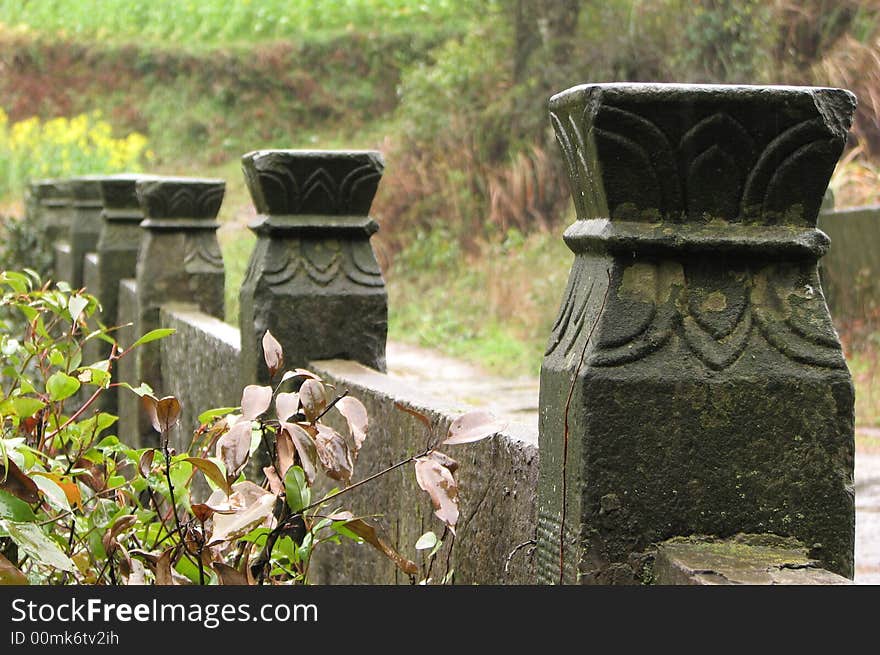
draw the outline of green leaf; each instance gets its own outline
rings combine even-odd
[[[202,413],[198,417],[199,424],[206,424],[218,417],[226,415],[239,409],[238,407],[221,407],[208,410]]]
[[[189,457],[184,460],[201,470],[207,479],[211,481],[224,491],[228,495],[232,494],[232,489],[229,484],[225,475],[217,465],[216,463],[207,459],[194,457]]]
[[[25,305],[19,305],[19,309],[28,321],[29,322],[33,321],[37,317],[38,313],[35,309],[29,306]]]
[[[68,301],[68,310],[70,313],[72,322],[75,323],[89,303],[88,299],[79,295],[72,295]]]
[[[56,569],[73,572],[75,568],[74,564],[60,548],[57,543],[50,538],[34,523],[27,522],[1,521],[14,542],[28,555],[35,561],[52,567]]]
[[[173,328],[160,328],[149,331],[132,344],[132,348],[138,346],[170,336],[177,331]]]
[[[185,460],[174,463],[171,469],[171,478],[175,491],[175,498],[179,503],[185,495],[184,491],[188,488],[188,484],[193,472],[193,465]]]
[[[49,505],[55,509],[61,511],[71,511],[70,504],[64,491],[55,481],[42,475],[33,475],[32,479],[43,494]]]
[[[432,530],[423,534],[417,541],[415,545],[415,550],[421,550],[432,549],[437,544],[439,540],[437,536]]]
[[[154,391],[148,384],[144,383],[140,384],[138,387],[134,387],[127,383],[122,382],[119,386],[127,388],[140,397],[154,395]]]
[[[303,469],[297,466],[292,466],[288,470],[285,476],[284,481],[287,504],[293,513],[299,512],[310,504],[310,490],[306,482],[306,478]]]
[[[122,476],[117,475],[115,476],[110,476],[106,481],[108,489],[112,489],[124,487],[126,483],[126,479]]]
[[[111,374],[108,372],[95,367],[87,367],[80,370],[77,377],[82,383],[90,384],[104,388],[108,387],[111,380]]]
[[[0,489],[0,518],[10,519],[14,521],[24,522],[35,521],[36,518],[31,506],[20,499]]]
[[[77,379],[59,371],[52,374],[47,381],[46,388],[49,394],[50,400],[55,401],[63,400],[73,395],[79,390],[81,383]]]
[[[199,570],[196,564],[190,561],[190,559],[186,557],[181,557],[174,565],[175,570],[187,578],[194,584],[199,584]]]
[[[14,292],[23,294],[27,292],[29,281],[27,277],[24,274],[13,271],[3,271],[0,275],[0,282],[6,283]]]
[[[45,403],[36,398],[24,397],[18,397],[11,400],[12,405],[19,418],[26,418],[31,417],[44,407]]]

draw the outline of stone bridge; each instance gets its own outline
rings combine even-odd
[[[577,216],[563,237],[576,256],[538,380],[492,379],[470,366],[387,342],[387,295],[369,240],[378,227],[368,213],[384,169],[381,154],[367,151],[258,151],[243,156],[244,175],[258,215],[250,226],[258,238],[240,294],[240,326],[223,323],[224,269],[216,235],[224,181],[128,174],[33,182],[27,211],[53,242],[56,276],[99,296],[105,324],[128,325],[117,336],[124,346],[153,327],[175,327],[175,336],[145,346],[136,360],[121,360],[121,380],[148,383],[161,395],[175,394],[183,403],[179,433],[196,430],[200,411],[238,404],[242,385],[268,381],[260,343],[267,328],[283,343],[286,365],[309,367],[364,402],[372,420],[358,475],[365,477],[417,450],[425,439],[422,426],[396,404],[424,412],[439,430],[472,407],[487,407],[510,423],[503,433],[459,452],[462,519],[451,558],[458,584],[597,583],[601,584],[844,583],[853,577],[855,535],[853,386],[825,300],[817,266],[830,242],[816,222],[830,176],[845,143],[856,99],[847,91],[815,88],[599,84],[571,88],[550,100],[550,115],[568,170]],[[411,475],[394,473],[353,493],[352,510],[383,511],[385,529],[403,548],[432,526],[431,510]],[[402,583],[393,565],[354,543],[325,556],[316,567],[319,582]],[[104,409],[118,413],[120,439],[147,446],[153,438],[132,393],[108,399]],[[876,231],[877,219],[823,214],[827,232],[862,221]]]

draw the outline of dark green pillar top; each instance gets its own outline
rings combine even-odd
[[[63,179],[45,179],[33,181],[28,188],[27,206],[29,217],[42,226],[45,231],[47,240],[50,244],[59,238],[65,237],[70,223],[71,189],[69,180]]]
[[[145,228],[156,230],[186,231],[197,230],[216,229],[220,226],[216,219],[225,193],[225,181],[221,179],[214,179],[162,177],[153,179],[143,179],[136,182],[136,191],[145,219],[140,225]]]
[[[259,216],[249,226],[256,232],[271,232],[294,236],[312,236],[331,238],[341,233],[361,233],[369,236],[379,228],[368,214],[384,169],[382,154],[375,151],[335,151],[271,150],[251,152],[243,156],[242,163],[245,179]]]
[[[733,251],[815,257],[823,255],[829,240],[815,226],[828,181],[844,146],[856,99],[849,91],[829,88],[667,84],[597,84],[577,86],[556,95],[550,101],[551,118],[566,161],[579,222],[572,226],[564,237],[573,249],[596,248],[614,251]]]
[[[379,227],[368,214],[384,169],[381,153],[373,151],[335,151],[275,150],[250,152],[242,157],[243,174],[259,215],[248,226],[258,237],[239,296],[243,351],[243,381],[267,380],[269,376],[258,350],[267,329],[281,342],[288,366],[305,366],[316,359],[343,358],[384,371],[387,328],[387,298],[382,275],[368,239]]]

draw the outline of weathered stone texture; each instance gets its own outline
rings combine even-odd
[[[259,216],[249,225],[258,237],[240,293],[240,321],[243,342],[243,382],[269,379],[262,357],[261,340],[267,328],[281,342],[288,367],[302,366],[312,359],[341,358],[354,360],[383,371],[385,367],[385,342],[387,331],[387,297],[381,273],[368,239],[379,228],[367,214],[383,170],[381,155],[375,152],[259,151],[243,156],[244,174]]]
[[[134,278],[136,274],[137,257],[142,231],[139,226],[144,217],[136,193],[136,181],[143,179],[150,179],[150,176],[138,175],[117,175],[101,180],[100,185],[103,206],[102,215],[103,222],[96,249],[99,259],[99,285],[94,291],[102,301],[104,321],[110,326],[117,325],[117,290],[121,279]]]
[[[100,189],[101,176],[84,176],[70,180],[71,210],[68,238],[70,249],[71,264],[70,277],[64,278],[75,288],[83,286],[83,270],[84,258],[86,254],[95,251],[102,224],[101,213],[103,207]]]
[[[820,262],[822,284],[832,316],[836,319],[847,320],[866,316],[880,301],[880,205],[827,211],[819,215],[819,227],[832,239],[828,254]]]
[[[53,269],[55,281],[63,281],[67,282],[73,278],[73,261],[69,242],[65,241],[55,241],[52,246],[53,250]]]
[[[551,99],[551,116],[568,167],[578,219],[564,234],[576,257],[558,319],[548,344],[541,377],[541,480],[539,510],[539,573],[542,582],[572,582],[600,583],[636,581],[629,556],[674,535],[768,532],[800,538],[826,568],[851,577],[853,562],[853,387],[821,290],[815,262],[827,248],[827,237],[814,227],[823,192],[843,146],[854,106],[853,96],[842,90],[674,85],[597,85],[574,88]]]
[[[448,447],[443,451],[461,463],[455,477],[459,480],[461,516],[451,560],[456,584],[533,584],[536,577],[528,544],[508,558],[517,546],[534,539],[538,458],[535,435],[531,428],[513,425],[505,433],[479,443]],[[368,436],[356,466],[356,480],[364,478],[425,448],[426,432],[419,420],[395,408],[396,401],[428,415],[437,434],[445,434],[452,419],[474,407],[450,403],[444,398],[424,393],[419,386],[377,372],[354,362],[337,360],[314,362],[310,366],[341,391],[345,389],[365,404],[370,420]],[[417,486],[412,465],[408,465],[346,496],[343,505],[356,513],[383,513],[380,523],[389,537],[411,560],[422,561],[413,546],[420,535],[429,530],[442,534],[442,524],[434,516],[429,498]],[[323,583],[389,584],[410,582],[387,560],[369,547],[348,544],[325,549],[312,566],[315,581]],[[444,546],[433,571],[435,577],[443,574],[447,552]],[[337,412],[331,412],[326,420],[341,430],[346,429]]]
[[[159,327],[161,305],[173,302],[195,303],[200,310],[217,317],[223,317],[225,273],[216,231],[219,226],[216,219],[225,191],[225,181],[190,178],[158,178],[136,181],[136,190],[145,219],[140,224],[143,231],[136,268],[138,299],[137,326],[141,335]],[[152,341],[137,350],[138,375],[161,396],[165,394],[161,365],[161,343]],[[151,429],[143,415],[140,424],[146,433]]]
[[[161,340],[161,366],[166,383],[163,393],[177,397],[182,406],[178,427],[171,440],[180,451],[188,447],[193,433],[199,425],[197,416],[204,411],[217,407],[234,407],[240,403],[242,389],[238,386],[240,351],[240,337],[238,329],[198,310],[194,305],[169,304],[162,307],[160,321],[161,327],[176,329],[175,335]]]
[[[821,568],[816,560],[809,557],[807,548],[795,540],[768,535],[741,535],[725,540],[694,537],[669,540],[659,545],[653,565],[653,585],[733,585],[737,584],[760,585],[842,585],[851,584],[850,580]]]
[[[122,442],[137,447],[144,447],[155,444],[154,440],[144,441],[139,425],[140,406],[138,397],[128,389],[118,388],[117,394],[118,422],[118,434]],[[120,324],[133,324],[118,330],[116,338],[123,348],[130,346],[141,334],[137,324],[138,308],[137,283],[134,279],[125,279],[120,282],[117,309],[117,317]],[[135,386],[140,384],[135,354],[133,353],[118,362],[114,380],[120,382],[125,382]]]
[[[97,292],[100,286],[99,260],[96,253],[90,253],[85,256],[83,264],[83,285],[86,289],[86,292],[97,296],[99,301],[103,304],[103,299]],[[83,345],[83,364],[92,363],[101,359],[106,359],[107,355],[104,351],[105,342],[98,339],[91,339]],[[93,315],[91,324],[97,329],[97,321],[103,321],[103,312],[99,310]],[[110,411],[106,402],[101,407],[106,411]],[[112,394],[107,394],[104,399],[108,399]]]
[[[44,232],[46,243],[51,244],[60,239],[66,239],[70,225],[71,203],[69,180],[38,180],[30,184],[27,202],[28,220],[33,220]]]

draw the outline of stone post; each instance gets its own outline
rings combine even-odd
[[[56,179],[34,181],[29,186],[27,206],[27,219],[33,221],[43,230],[46,243],[50,248],[55,241],[66,237],[70,226],[70,208],[71,202],[69,181]]]
[[[102,223],[95,254],[87,256],[84,274],[84,282],[90,292],[96,295],[101,302],[102,312],[96,317],[108,327],[116,327],[121,322],[118,318],[119,287],[121,280],[135,277],[137,256],[141,233],[139,225],[144,218],[136,193],[135,184],[140,179],[149,179],[146,175],[120,174],[101,178],[98,182],[102,205]],[[87,362],[109,357],[111,347],[103,341],[94,339],[86,344],[84,354]],[[101,409],[110,413],[117,413],[117,393],[107,393],[102,398]],[[111,336],[124,341],[130,337],[130,330],[112,332]]]
[[[244,175],[259,216],[249,225],[258,237],[240,293],[240,315],[243,383],[268,380],[268,372],[262,357],[261,339],[268,328],[283,346],[286,367],[305,366],[312,360],[336,358],[354,360],[384,372],[387,329],[387,296],[383,279],[369,240],[379,227],[368,214],[384,168],[381,153],[365,151],[276,151],[251,152],[243,157]]]
[[[99,288],[94,291],[103,304],[102,320],[108,326],[117,326],[117,310],[119,284],[122,279],[135,278],[138,251],[142,232],[140,225],[144,218],[144,214],[139,202],[136,191],[136,183],[140,180],[155,179],[151,176],[132,174],[122,174],[104,178],[100,183],[100,189],[103,207],[102,216],[103,224],[97,244]]]
[[[219,225],[216,219],[225,192],[225,181],[217,179],[173,178],[138,179],[136,190],[144,217],[136,267],[138,315],[136,329],[138,336],[159,327],[159,306],[171,302],[193,303],[202,311],[222,319],[224,307],[224,268],[216,232]],[[149,384],[158,394],[163,395],[162,374],[160,367],[161,341],[149,343],[138,349],[138,378]],[[220,383],[206,380],[205,384]]]
[[[99,176],[83,176],[70,180],[71,205],[70,224],[68,233],[69,255],[69,265],[60,267],[56,272],[57,278],[68,281],[73,288],[82,287],[84,279],[83,272],[85,255],[95,250],[103,221],[101,215],[103,209],[100,185],[103,177]]]
[[[739,533],[772,533],[801,540],[824,567],[848,577],[853,575],[854,519],[853,476],[854,390],[819,284],[817,261],[828,248],[828,239],[815,225],[827,182],[844,147],[855,104],[852,93],[836,89],[638,84],[602,84],[574,87],[550,99],[550,115],[567,165],[577,217],[563,237],[576,257],[541,371],[538,556],[539,580],[545,583],[627,583],[639,580],[641,556],[652,544],[676,536],[703,534],[723,538]]]

